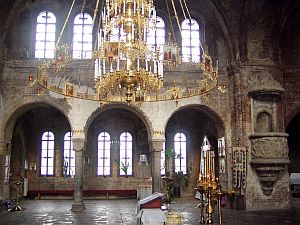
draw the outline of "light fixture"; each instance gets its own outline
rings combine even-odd
[[[156,24],[156,11],[152,0],[107,0],[101,16],[102,16],[101,27],[98,37],[98,51],[94,52],[94,56],[97,61],[98,71],[96,83],[96,90],[100,99],[106,99],[110,94],[112,98],[116,95],[118,97],[124,95],[126,102],[131,102],[133,97],[143,101],[146,93],[158,92],[162,86],[163,78],[163,63],[159,58],[159,52],[150,50],[147,46],[147,33],[155,30]]]
[[[71,97],[103,102],[143,102],[175,100],[204,94],[214,89],[218,86],[218,67],[213,67],[211,57],[202,49],[202,58],[200,63],[192,63],[202,72],[199,81],[195,86],[184,89],[177,87],[168,88],[163,86],[164,76],[164,71],[167,67],[170,70],[181,63],[180,49],[176,42],[172,24],[172,35],[169,35],[164,45],[158,46],[153,49],[147,45],[147,35],[156,30],[156,10],[152,0],[109,0],[103,1],[102,10],[99,11],[100,0],[97,0],[94,11],[93,24],[97,31],[94,39],[96,44],[92,53],[91,63],[78,63],[79,59],[73,59],[70,55],[69,46],[65,44],[60,44],[61,36],[72,12],[75,0],[73,2],[64,25],[57,42],[55,53],[55,59],[46,61],[39,63],[38,67],[37,78],[34,80],[31,74],[29,78],[30,83],[37,83],[49,91]],[[80,82],[66,77],[66,71],[82,66],[81,70],[88,74],[94,70],[95,87],[88,87],[84,92],[80,87]],[[181,30],[174,2],[175,1],[171,0],[175,17],[180,30]],[[185,0],[183,0],[185,7],[181,4],[183,11],[189,12]],[[169,17],[171,16],[167,1],[166,1]],[[86,2],[84,1],[83,8]]]
[[[206,135],[205,134],[201,149],[200,170],[199,174],[199,178],[197,182],[197,187],[195,188],[200,194],[200,203],[198,206],[200,209],[200,218],[199,223],[202,224],[213,225],[213,213],[216,211],[214,207],[217,207],[219,223],[218,224],[222,224],[221,200],[222,193],[221,186],[218,178],[216,177],[215,166],[215,152],[212,148]],[[206,213],[206,218],[204,217]]]
[[[147,155],[145,154],[141,154],[139,158],[139,160],[138,165],[142,165],[144,162],[147,167],[148,164]]]

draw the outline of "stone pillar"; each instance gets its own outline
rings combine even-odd
[[[161,192],[161,152],[163,149],[164,140],[158,139],[154,139],[156,140],[152,140],[150,146],[151,146],[152,154],[152,192]]]
[[[74,191],[74,200],[72,206],[72,211],[79,212],[77,211],[82,211],[86,208],[83,202],[83,161],[84,147],[85,139],[81,137],[77,137],[74,135],[72,139],[73,143],[73,147],[75,152],[75,179],[74,186],[75,184]]]

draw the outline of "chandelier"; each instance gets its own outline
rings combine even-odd
[[[138,100],[143,101],[146,93],[158,92],[161,88],[163,84],[163,62],[159,58],[159,50],[156,51],[150,50],[146,44],[147,38],[147,33],[155,30],[156,24],[156,11],[152,0],[106,0],[106,4],[102,13],[102,29],[100,29],[98,41],[98,50],[94,52],[98,74],[96,80],[96,90],[100,99],[106,99],[109,93],[113,96],[115,94],[124,93],[126,97],[126,102],[131,102],[133,97]],[[108,65],[109,71],[106,70],[106,65]]]
[[[74,0],[60,35],[57,42],[55,52],[55,58],[51,60],[46,60],[38,64],[37,76],[35,80],[31,74],[29,77],[30,84],[37,84],[40,86],[37,90],[38,94],[42,93],[42,89],[45,91],[54,92],[65,96],[97,101],[104,102],[145,102],[175,100],[204,94],[216,88],[223,92],[224,88],[218,85],[218,67],[213,67],[212,60],[208,53],[202,49],[202,58],[200,63],[191,63],[202,72],[202,77],[193,88],[184,88],[174,86],[169,89],[163,86],[164,76],[165,69],[171,70],[181,63],[180,49],[177,44],[175,39],[174,30],[171,21],[171,16],[167,1],[166,1],[171,27],[174,34],[170,34],[164,45],[157,46],[154,48],[147,46],[147,35],[154,32],[156,29],[157,20],[155,7],[152,0],[103,0],[102,8],[99,12],[99,4],[100,0],[96,0],[96,5],[94,10],[93,25],[96,26],[96,17],[98,21],[96,34],[94,38],[95,44],[92,54],[91,63],[78,64],[79,59],[72,59],[68,44],[60,44],[61,36],[72,11],[74,4],[76,0]],[[94,87],[88,87],[85,92],[81,91],[78,82],[66,77],[67,72],[77,67],[81,67],[80,71],[84,71],[84,73],[94,73]],[[171,0],[176,20],[180,30],[178,18],[174,2],[174,0]],[[86,3],[86,0],[84,0],[82,9]]]

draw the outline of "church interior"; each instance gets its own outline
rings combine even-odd
[[[209,218],[210,204],[216,203],[214,212],[223,203],[239,212],[274,210],[290,210],[296,198],[300,193],[300,137],[298,131],[300,121],[300,1],[294,0],[271,1],[267,0],[193,0],[10,0],[0,2],[0,115],[0,199],[2,207],[5,201],[19,202],[47,200],[54,201],[66,199],[71,212],[84,212],[93,207],[87,200],[131,199],[130,205],[155,193],[163,193],[162,202],[172,203],[184,199],[194,199],[200,193],[204,204],[203,209]],[[201,224],[213,223],[209,219]]]

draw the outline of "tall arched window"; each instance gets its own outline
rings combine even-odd
[[[92,33],[93,25],[92,27],[93,20],[91,16],[87,13],[80,13],[74,18],[73,33],[73,42],[72,46],[73,52],[73,58],[78,59],[90,59],[92,56]]]
[[[106,132],[101,132],[98,136],[98,152],[97,171],[97,175],[99,176],[103,176],[110,175],[111,173],[111,156],[110,150],[111,142],[110,135]]]
[[[199,25],[194,19],[190,20],[191,19],[187,19],[182,22],[182,58],[183,62],[191,62],[189,61],[196,62],[200,62],[200,38]]]
[[[165,164],[166,166],[166,161],[165,163],[166,159],[165,154],[165,142],[163,145],[163,151],[161,151],[161,175],[165,175],[166,171]]]
[[[133,173],[133,150],[132,136],[130,133],[126,132],[125,132],[120,135],[120,156],[119,161],[120,165],[120,169],[119,171],[120,175],[132,175]],[[123,169],[124,167],[127,171],[127,174],[126,174],[124,169]]]
[[[46,176],[50,176],[54,175],[54,134],[51,132],[47,131],[43,133],[41,143],[41,149],[40,174]]]
[[[67,132],[64,137],[64,146],[63,163],[63,174],[66,176],[73,176],[75,173],[75,152],[73,148],[72,135],[72,133],[71,132]]]
[[[187,166],[186,141],[186,136],[182,133],[176,133],[174,137],[174,142],[175,160],[175,172],[181,171],[184,173],[182,174],[187,174]]]
[[[40,13],[37,17],[36,26],[35,47],[35,58],[54,58],[55,43],[56,25],[56,18],[54,14],[50,12],[46,11]]]
[[[150,31],[147,35],[147,45],[149,49],[153,51],[157,51],[159,48],[160,56],[159,58],[162,60],[163,58],[163,46],[165,42],[165,24],[164,20],[160,17],[157,17],[157,21],[156,28],[155,30],[150,30]]]

